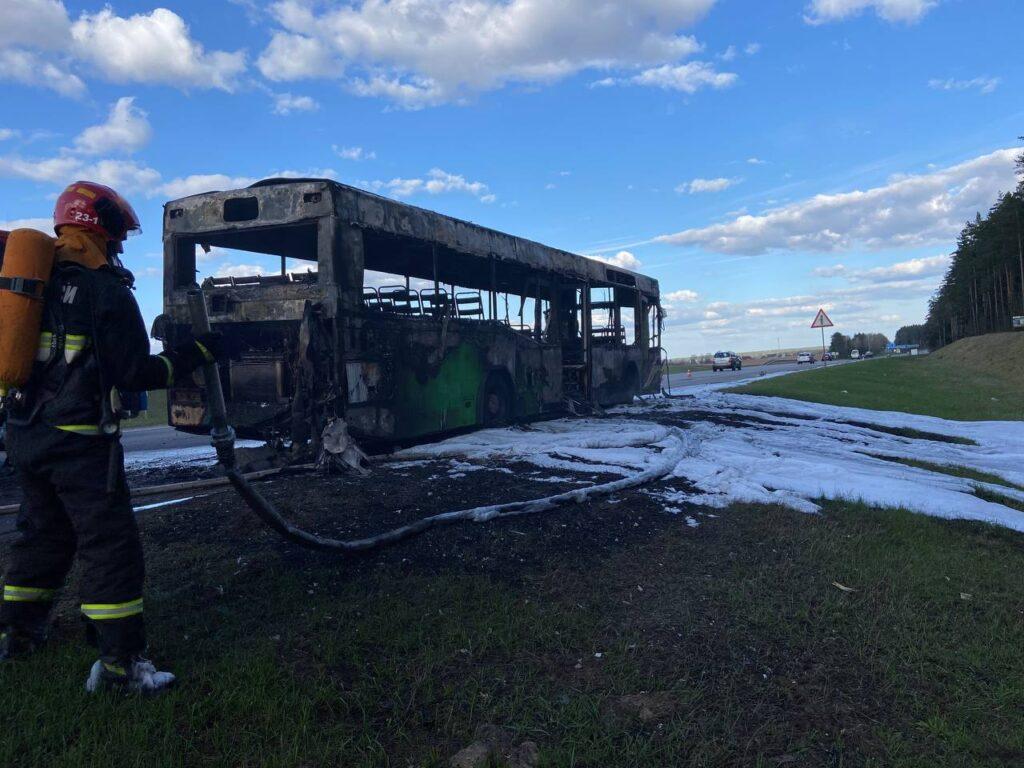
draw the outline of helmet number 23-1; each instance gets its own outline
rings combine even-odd
[[[91,216],[87,213],[83,211],[71,211],[71,217],[74,221],[79,222],[92,223],[90,224],[99,225],[99,216]]]

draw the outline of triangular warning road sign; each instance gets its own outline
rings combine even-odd
[[[834,325],[823,309],[820,309],[811,327],[812,329],[834,327]]]

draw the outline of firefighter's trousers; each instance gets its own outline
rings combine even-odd
[[[12,545],[0,614],[0,625],[14,629],[38,627],[46,621],[58,589],[62,587],[77,553],[81,566],[81,609],[104,660],[124,661],[145,651],[142,593],[144,577],[143,552],[124,472],[122,447],[116,439],[72,433],[41,424],[26,427],[8,426],[8,457],[14,467],[24,495],[18,519],[19,539]]]

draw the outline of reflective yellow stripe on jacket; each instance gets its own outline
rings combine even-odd
[[[55,593],[54,589],[19,586],[13,585],[5,585],[3,599],[9,602],[48,602],[53,600]]]
[[[165,355],[162,354],[157,356],[164,364],[167,369],[167,388],[173,387],[175,379],[174,374],[174,367],[172,361]]]
[[[143,610],[143,599],[139,598],[128,602],[111,604],[82,604],[81,611],[86,617],[92,620],[110,620],[126,618],[141,614]]]
[[[64,338],[64,354],[65,360],[69,365],[91,346],[91,340],[87,335],[69,334]],[[36,360],[41,363],[49,362],[57,351],[54,333],[45,331],[40,334]]]
[[[103,431],[99,425],[61,425],[56,427],[59,430],[82,435],[97,436],[103,436]]]

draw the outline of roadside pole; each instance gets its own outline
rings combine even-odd
[[[826,350],[824,329],[830,327],[834,327],[834,325],[822,307],[820,309],[811,326],[812,329],[817,328],[821,329],[822,339],[822,361],[824,366],[827,367],[828,362],[825,358]]]

